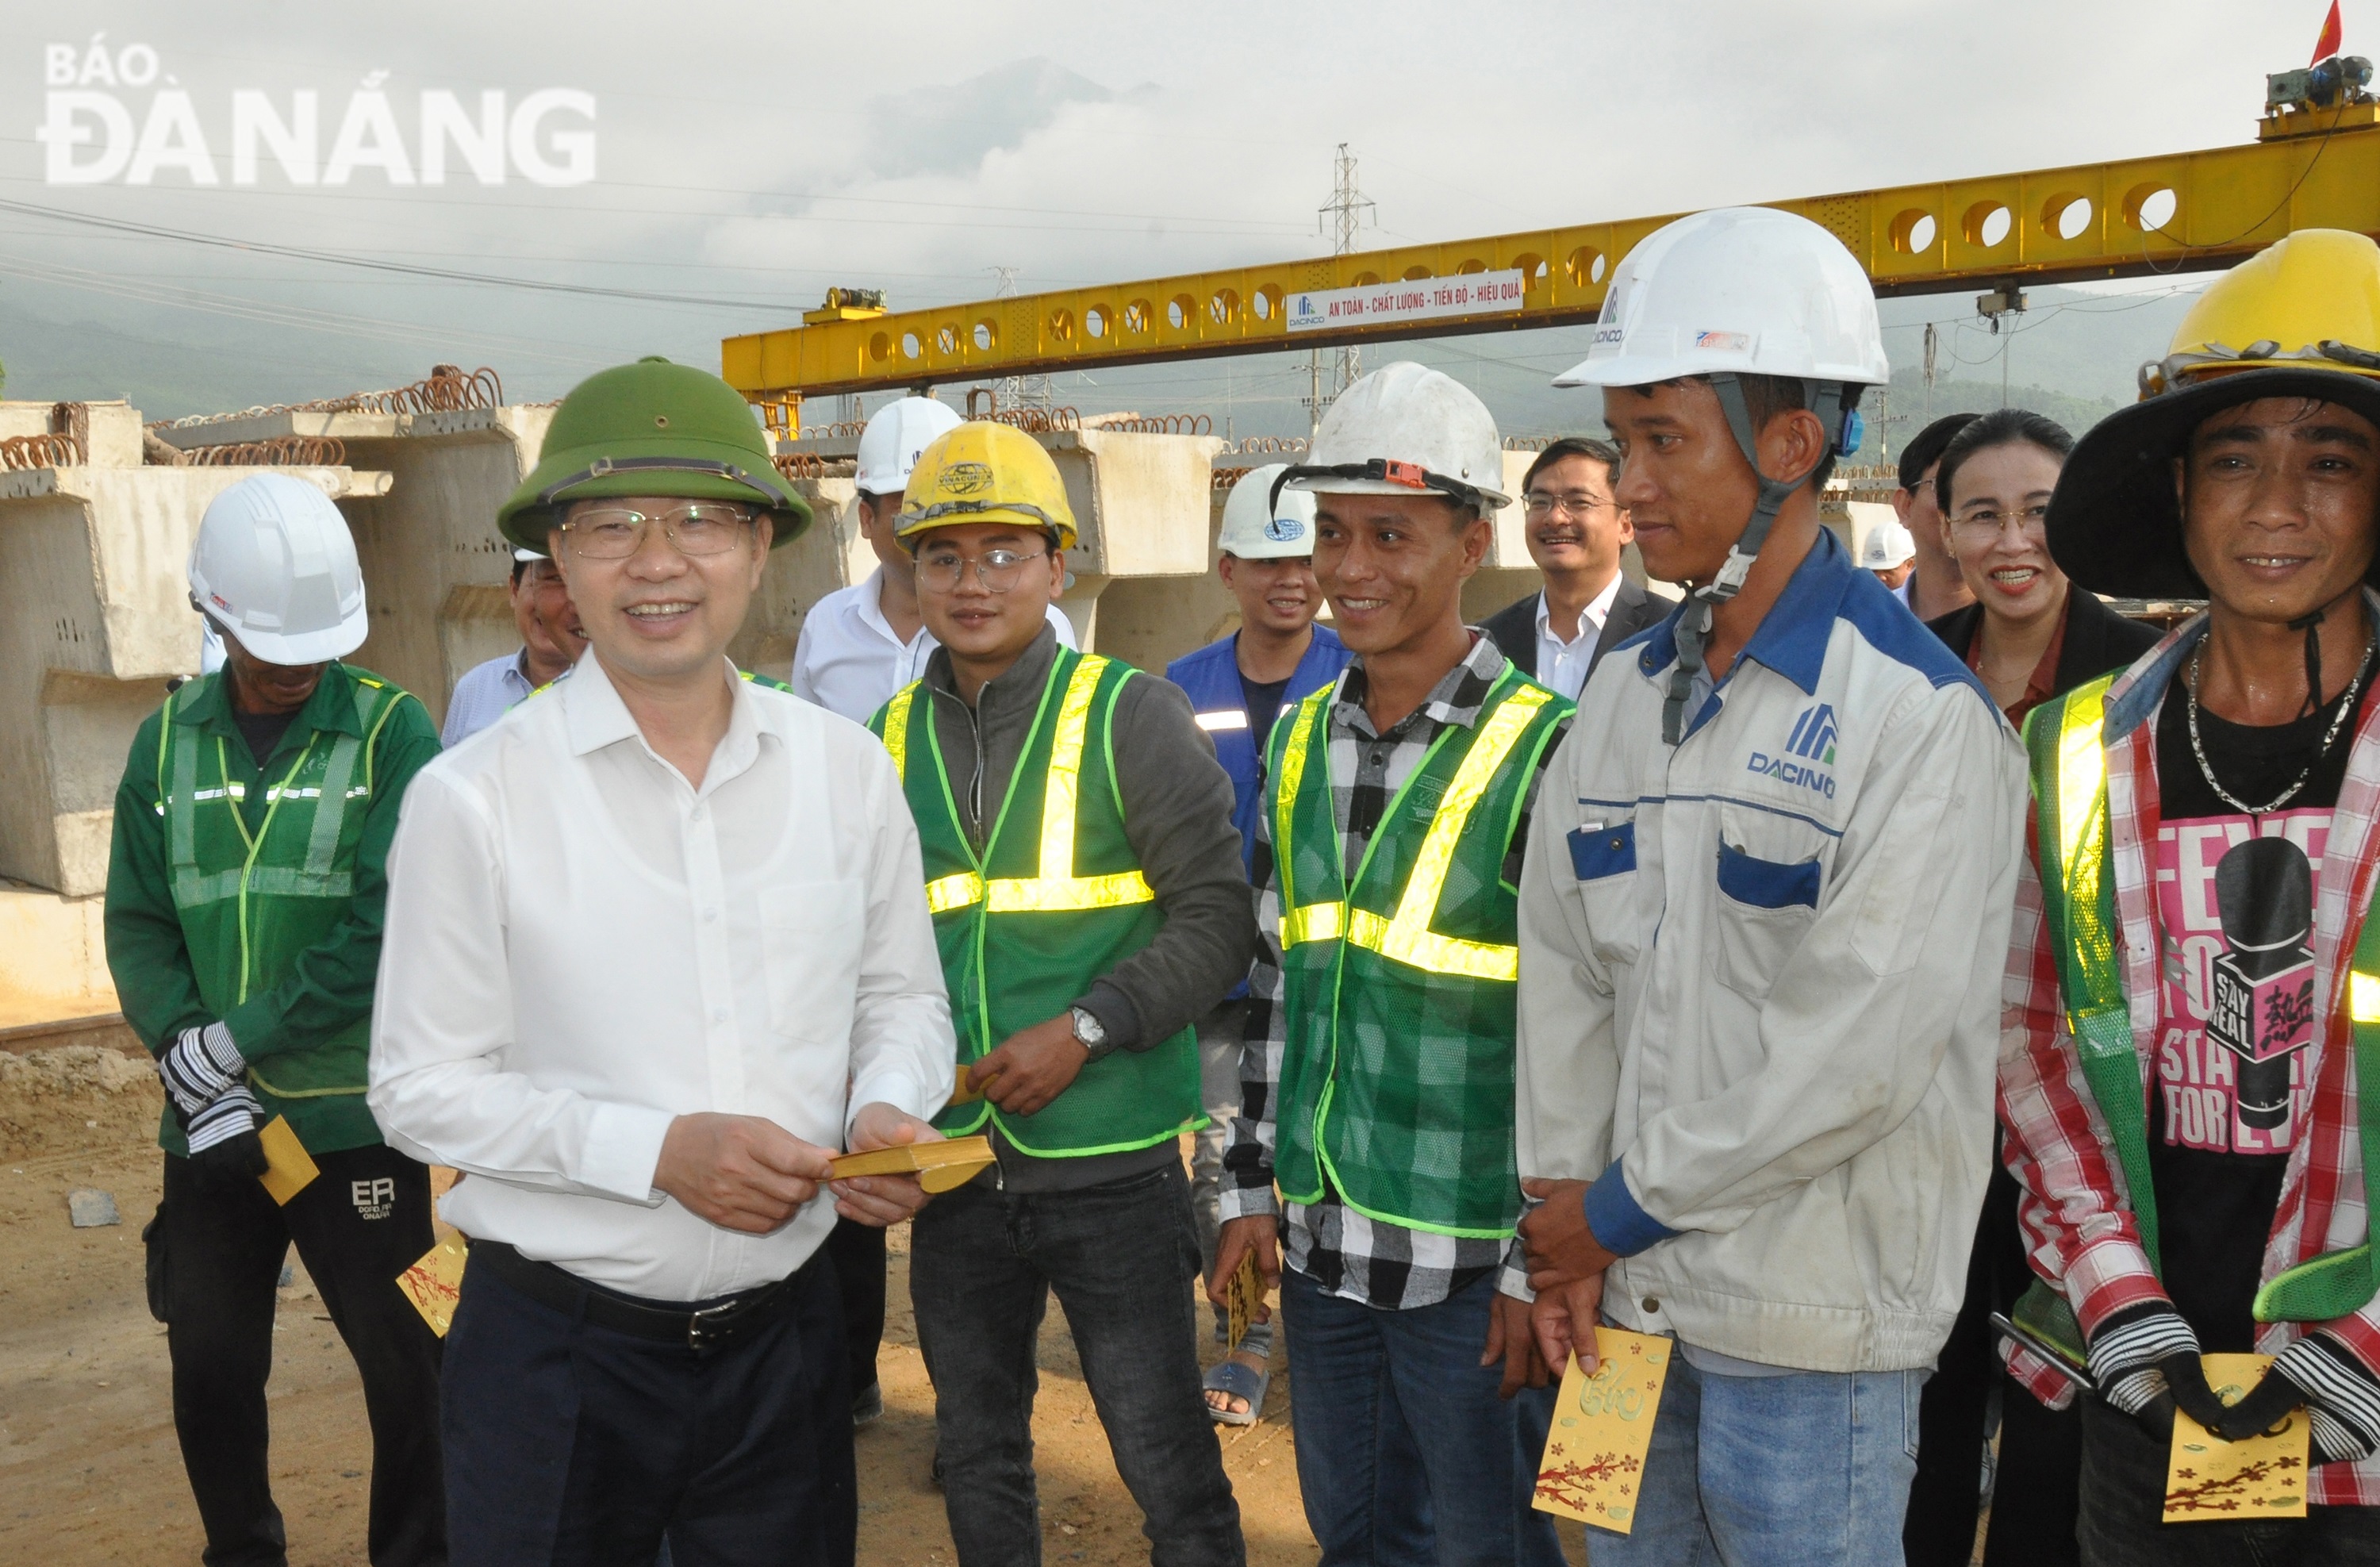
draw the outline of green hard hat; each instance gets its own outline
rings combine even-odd
[[[722,380],[709,372],[650,357],[590,375],[563,399],[549,428],[539,464],[498,510],[498,528],[514,545],[542,553],[563,507],[579,499],[643,495],[722,500],[762,506],[775,516],[773,545],[780,547],[808,528],[812,508],[773,466],[768,442],[747,402]]]

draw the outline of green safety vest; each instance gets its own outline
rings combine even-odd
[[[1116,694],[1136,672],[1126,664],[1060,648],[985,849],[977,854],[957,814],[929,699],[920,700],[921,681],[899,691],[869,723],[892,758],[919,832],[928,900],[955,1022],[961,1072],[1018,1031],[1065,1014],[1093,981],[1153,941],[1165,919],[1123,832],[1123,808],[1113,769],[1111,725]],[[948,1136],[973,1134],[991,1123],[1024,1153],[1046,1157],[1085,1156],[1152,1147],[1204,1124],[1195,1034],[1187,1028],[1145,1051],[1118,1051],[1089,1063],[1058,1099],[1030,1116],[1011,1116],[986,1099],[948,1107],[936,1123]]]
[[[277,778],[265,775],[266,812],[252,837],[243,812],[247,785],[230,775],[224,737],[205,732],[184,717],[218,674],[190,682],[171,698],[160,725],[157,757],[158,814],[164,819],[169,886],[201,1000],[216,1018],[285,979],[301,954],[329,937],[349,911],[355,864],[373,786],[373,747],[382,728],[408,694],[392,685],[350,670],[359,736],[317,730]],[[313,1046],[272,1056],[270,1076],[251,1063],[247,1074],[269,1118],[285,1108],[277,1102],[362,1095],[367,1090],[369,1014]]]
[[[1327,727],[1336,687],[1316,690],[1273,730],[1269,746],[1267,798],[1279,872],[1286,1039],[1279,1092],[1277,1182],[1289,1202],[1320,1201],[1327,1179],[1357,1212],[1407,1228],[1464,1237],[1510,1237],[1522,1212],[1514,1140],[1518,893],[1501,879],[1503,863],[1540,757],[1573,705],[1521,675],[1508,662],[1472,727],[1445,726],[1381,817],[1349,882],[1335,817]]]
[[[2155,1194],[2150,1162],[2144,1084],[2134,1040],[2119,944],[2103,728],[2106,699],[2115,675],[2088,683],[2033,711],[2024,726],[2037,822],[2039,881],[2069,1030],[2076,1041],[2082,1075],[2114,1145],[2144,1252],[2161,1275]],[[2372,1235],[2380,1233],[2380,1201],[2368,1201],[2366,1243],[2289,1269],[2262,1285],[2252,1306],[2257,1321],[2320,1322],[2350,1315],[2370,1301],[2378,1288]],[[2380,1085],[2380,920],[2377,906],[2363,920],[2349,975],[2349,1009],[2355,1051],[2362,1159],[2368,1197],[2380,1193],[2380,1096],[2370,1086]],[[2014,1314],[2016,1320],[2082,1359],[2082,1337],[2068,1301],[2036,1279]]]

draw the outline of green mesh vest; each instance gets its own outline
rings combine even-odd
[[[216,1017],[282,981],[303,952],[327,938],[348,913],[355,863],[373,784],[372,752],[381,729],[407,693],[376,678],[350,670],[360,736],[316,731],[295,759],[265,773],[266,812],[252,837],[242,810],[248,786],[229,774],[223,740],[184,718],[217,674],[191,682],[170,698],[158,732],[157,779],[171,892],[201,999]],[[366,1091],[370,1020],[367,1015],[308,1050],[276,1053],[264,1072],[252,1065],[247,1075],[268,1119],[307,1100],[361,1096]],[[178,1153],[183,1139],[168,1115],[164,1139]]]
[[[1287,1201],[1318,1201],[1327,1178],[1352,1208],[1379,1221],[1460,1237],[1511,1236],[1522,1210],[1514,1146],[1517,893],[1501,880],[1502,865],[1540,758],[1572,705],[1505,665],[1473,727],[1446,726],[1385,811],[1351,881],[1344,872],[1329,766],[1330,686],[1313,693],[1275,728],[1269,747],[1267,798],[1281,888],[1286,1042],[1279,1091],[1276,1179]]]
[[[869,723],[893,758],[919,832],[927,891],[958,1039],[960,1071],[1020,1030],[1062,1014],[1093,981],[1149,943],[1164,919],[1126,839],[1112,760],[1111,723],[1116,694],[1135,672],[1128,666],[1060,648],[984,852],[976,854],[962,825],[936,734],[932,702],[915,683],[897,694]],[[1202,1124],[1195,1036],[1188,1028],[1144,1051],[1117,1051],[1087,1065],[1058,1099],[1030,1116],[1013,1116],[982,1100],[952,1105],[936,1122],[950,1136],[969,1135],[993,1123],[1018,1149],[1043,1157],[1079,1156],[1148,1148]]]

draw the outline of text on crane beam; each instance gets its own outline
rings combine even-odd
[[[1524,273],[1516,269],[1456,275],[1452,277],[1389,282],[1347,288],[1291,294],[1287,302],[1285,325],[1289,332],[1397,323],[1430,319],[1520,310],[1526,300]]]

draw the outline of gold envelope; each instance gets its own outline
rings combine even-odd
[[[2168,1524],[2221,1519],[2300,1518],[2306,1516],[2311,1431],[2302,1410],[2292,1412],[2274,1432],[2229,1443],[2209,1433],[2186,1413],[2176,1412],[2162,1521]],[[2235,1403],[2261,1380],[2272,1358],[2262,1354],[2210,1354],[2201,1356],[2207,1382],[2225,1404]]]
[[[438,1337],[445,1337],[459,1298],[459,1286],[468,1257],[467,1246],[459,1235],[449,1235],[401,1274],[395,1282]]]
[[[1605,1326],[1596,1329],[1599,1365],[1591,1376],[1583,1373],[1574,1355],[1564,1372],[1533,1500],[1535,1509],[1565,1515],[1624,1535],[1633,1528],[1644,1465],[1675,1343],[1668,1339]]]
[[[928,1193],[946,1192],[965,1184],[991,1162],[993,1156],[988,1138],[979,1135],[956,1138],[922,1141],[839,1156],[832,1160],[832,1177],[837,1179],[882,1174],[916,1174]]]
[[[278,1205],[285,1205],[320,1175],[318,1168],[284,1116],[277,1115],[259,1131],[259,1138],[269,1162],[267,1170],[259,1179]]]

